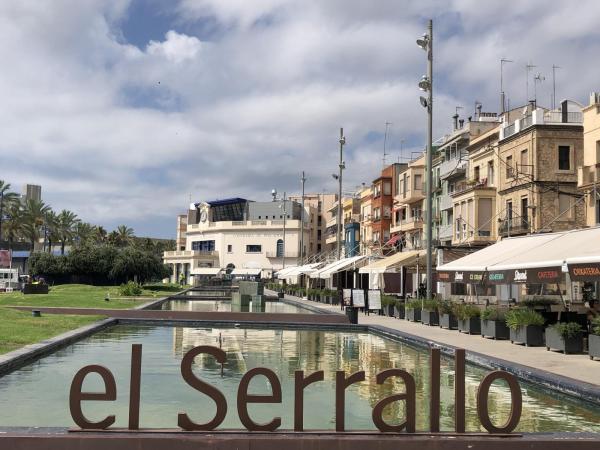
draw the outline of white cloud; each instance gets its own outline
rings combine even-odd
[[[0,48],[0,97],[4,103],[0,111],[0,177],[18,186],[24,182],[42,183],[46,199],[57,209],[71,208],[87,220],[100,223],[125,222],[161,235],[174,234],[174,229],[157,228],[152,222],[171,217],[186,206],[190,192],[195,200],[236,195],[266,199],[272,186],[288,192],[299,189],[299,172],[308,172],[307,190],[336,189],[330,173],[336,169],[339,126],[344,126],[347,139],[347,188],[372,180],[381,166],[382,142],[373,138],[373,131],[383,133],[385,121],[393,122],[388,148],[391,162],[399,155],[400,140],[404,140],[404,156],[423,147],[426,115],[419,105],[416,83],[425,69],[425,55],[413,42],[423,32],[428,16],[435,17],[435,134],[447,132],[456,106],[463,106],[464,117],[469,116],[475,99],[483,102],[485,110],[497,110],[499,83],[499,58],[506,57],[516,61],[505,69],[505,88],[513,105],[525,101],[525,63],[532,61],[547,80],[537,87],[542,103],[549,103],[552,64],[561,65],[557,78],[558,98],[570,97],[585,102],[588,91],[600,88],[597,81],[600,32],[595,23],[600,4],[590,1],[577,3],[536,1],[514,2],[459,0],[448,2],[413,2],[352,0],[258,1],[182,0],[174,9],[178,15],[167,34],[138,47],[125,42],[120,28],[129,12],[129,0],[55,1],[51,6],[31,0],[0,3],[0,37],[6,44]],[[206,36],[206,26],[215,32]]]

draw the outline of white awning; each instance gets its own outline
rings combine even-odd
[[[291,266],[280,270],[276,272],[278,280],[279,279],[283,279],[287,277],[289,273],[298,268],[300,266]]]
[[[310,274],[310,278],[317,278],[326,279],[330,278],[335,273],[351,268],[355,268],[358,266],[362,266],[367,261],[368,257],[360,255],[360,256],[351,257],[342,259],[332,263]]]
[[[410,266],[418,264],[425,264],[426,251],[422,250],[412,250],[414,251],[399,252],[387,257],[375,261],[370,264],[359,269],[359,273],[384,273],[395,272],[399,267],[406,266]]]
[[[322,265],[322,263],[312,263],[310,264],[303,265],[301,266],[297,266],[290,269],[286,269],[285,274],[284,272],[282,276],[281,271],[280,271],[277,276],[279,279],[298,276],[304,274],[308,274],[312,273],[316,271],[318,266]]]
[[[261,274],[262,270],[261,268],[235,268],[231,273],[231,275],[238,276],[248,275],[249,276],[256,276]]]
[[[217,275],[223,270],[222,268],[204,267],[199,267],[191,270],[190,273],[193,275]]]

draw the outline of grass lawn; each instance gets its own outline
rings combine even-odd
[[[8,308],[0,308],[0,354],[9,352],[25,345],[41,341],[48,338],[96,321],[102,318],[101,316],[88,316],[54,315],[47,314],[40,317],[32,317],[31,312],[13,310]]]
[[[142,295],[146,298],[140,299],[130,298],[126,298],[120,295],[118,286],[97,286],[74,284],[52,286],[48,295],[36,294],[25,295],[20,292],[5,294],[0,294],[0,306],[15,305],[19,306],[74,307],[101,308],[124,309],[132,308],[153,298],[159,298],[168,295],[170,291],[164,290],[148,289],[144,289]],[[108,292],[111,300],[107,302],[104,300]],[[178,286],[174,292],[181,290]]]

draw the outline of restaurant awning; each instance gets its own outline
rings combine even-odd
[[[290,272],[298,268],[300,266],[290,266],[292,267],[287,267],[278,271],[277,272],[277,278],[279,279],[283,279],[287,277]]]
[[[359,273],[382,273],[395,272],[398,267],[416,265],[417,262],[425,264],[426,252],[422,250],[412,250],[414,251],[399,252],[387,257],[375,261],[370,264],[359,269]]]
[[[360,255],[360,256],[351,257],[342,259],[329,264],[318,270],[310,274],[310,278],[317,278],[326,279],[331,278],[333,274],[338,272],[359,266],[364,264],[368,257]]]
[[[292,269],[288,271],[284,274],[284,278],[306,274],[312,273],[318,270],[317,268],[324,263],[311,263],[305,265],[293,267]],[[279,274],[278,273],[278,278],[281,278]]]
[[[252,276],[256,276],[261,274],[262,270],[261,268],[235,268],[230,274],[235,276],[238,275],[240,276],[245,275]]]
[[[217,275],[223,270],[222,268],[206,267],[199,267],[191,270],[190,273],[193,275]]]

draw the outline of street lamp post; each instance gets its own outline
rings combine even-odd
[[[0,246],[2,242],[2,228],[3,212],[4,192],[0,191]]]
[[[286,204],[286,192],[284,192],[283,197],[282,210],[283,208],[283,229],[282,262],[282,269],[285,269],[285,262],[286,240],[286,219],[287,215]]]
[[[341,233],[342,229],[341,225],[342,219],[342,173],[345,168],[345,164],[343,160],[343,147],[346,143],[343,131],[343,128],[340,128],[339,151],[339,171],[338,180],[339,184],[338,195],[337,222],[337,228],[336,232],[337,242],[337,260],[341,259]]]
[[[427,110],[428,115],[427,138],[427,159],[426,163],[427,177],[427,197],[426,201],[427,209],[426,219],[427,231],[426,235],[427,245],[426,270],[426,292],[427,298],[431,298],[432,294],[432,274],[433,256],[432,233],[432,161],[433,157],[432,140],[432,118],[433,96],[433,52],[432,48],[433,34],[432,20],[429,20],[427,33],[417,40],[417,45],[427,52],[427,75],[423,77],[419,83],[419,88],[428,94],[427,98],[420,97],[420,102]]]

